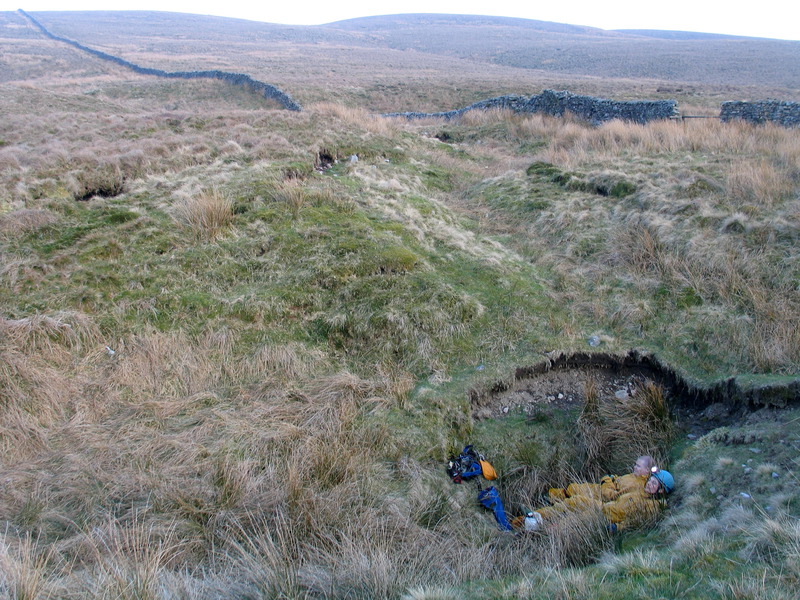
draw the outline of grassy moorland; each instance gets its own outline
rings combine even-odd
[[[587,404],[478,421],[468,398],[555,352],[587,351],[587,337],[597,335],[604,353],[651,352],[698,386],[734,377],[745,387],[796,380],[800,371],[798,228],[800,217],[800,144],[794,131],[704,120],[593,127],[577,120],[493,113],[469,114],[459,122],[406,122],[375,117],[374,110],[457,106],[494,93],[557,87],[621,97],[643,96],[665,82],[573,77],[558,87],[559,76],[422,54],[386,65],[395,52],[335,40],[337,74],[315,80],[317,64],[293,62],[291,41],[255,43],[278,67],[253,71],[222,33],[191,67],[240,71],[285,87],[307,110],[290,114],[220,82],[156,80],[134,75],[33,34],[15,14],[4,13],[0,137],[0,598],[618,598],[623,597],[794,598],[800,576],[798,405],[752,411],[691,441],[667,413],[662,391],[645,386],[627,402],[586,389]],[[653,451],[678,475],[679,487],[659,525],[611,536],[597,514],[576,515],[535,536],[504,535],[476,505],[473,486],[453,486],[442,470],[445,457],[469,440],[491,451],[509,511],[518,515],[550,486]],[[153,48],[131,42],[130,59],[168,69],[182,69],[196,58],[172,54],[153,39]],[[720,89],[692,84],[680,99],[688,112],[710,112]],[[58,33],[79,39],[81,20]]]

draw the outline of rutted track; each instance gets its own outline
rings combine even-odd
[[[46,36],[54,40],[65,43],[99,58],[124,66],[139,74],[149,75],[166,78],[181,79],[193,79],[204,78],[221,80],[227,83],[251,89],[269,99],[275,100],[288,110],[301,111],[302,107],[285,92],[270,84],[255,80],[246,74],[226,72],[218,70],[196,71],[184,71],[170,72],[159,69],[144,67],[135,64],[123,59],[89,47],[71,39],[55,35],[51,32],[32,16],[21,9],[17,10]]]

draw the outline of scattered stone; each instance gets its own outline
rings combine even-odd
[[[358,156],[355,154],[354,154],[350,156],[349,161],[351,163],[357,163],[359,160]]]
[[[774,478],[778,478],[781,476],[776,472],[772,472],[772,477]]]
[[[712,495],[717,493],[715,492],[717,491],[715,487],[711,487],[709,491]]]
[[[744,499],[750,499],[751,497],[748,493],[744,492],[740,492],[740,496]]]
[[[698,439],[698,436],[695,434],[688,434],[687,437],[690,440],[694,440]]]
[[[749,451],[755,454],[759,454],[763,451],[761,449],[757,448],[749,448]]]
[[[503,407],[502,411],[505,415],[506,414],[509,412],[509,407],[505,406],[507,407]]]
[[[744,473],[747,474],[751,473],[753,468],[747,467],[744,469]]]
[[[724,497],[723,495],[719,495],[715,498],[719,501],[721,501],[725,498]]]
[[[564,399],[564,395],[565,394],[559,393],[557,397],[558,397],[559,400]]]
[[[622,400],[627,399],[629,395],[627,390],[625,389],[620,389],[622,390],[617,390],[615,393],[615,397],[618,399]]]

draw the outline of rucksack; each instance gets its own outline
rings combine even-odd
[[[468,480],[480,475],[489,480],[493,480],[497,478],[497,473],[490,463],[486,460],[484,456],[474,451],[473,445],[467,445],[456,459],[452,457],[448,463],[447,471],[449,475],[454,483],[460,483],[464,480]]]

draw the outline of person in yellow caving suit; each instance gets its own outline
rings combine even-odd
[[[668,471],[658,468],[651,456],[641,456],[637,460],[632,473],[622,476],[606,476],[598,483],[572,483],[566,488],[552,488],[549,493],[551,505],[529,513],[525,518],[524,530],[531,531],[567,512],[593,509],[601,511],[609,521],[611,529],[615,531],[638,526],[656,516],[663,506],[665,496],[674,489],[674,478]]]

